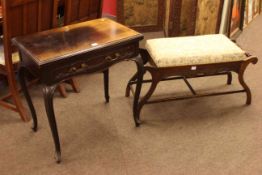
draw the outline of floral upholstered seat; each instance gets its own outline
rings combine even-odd
[[[186,37],[164,38],[147,40],[146,44],[146,48],[156,66],[159,67],[169,67],[180,66],[197,65],[228,62],[233,62],[243,60],[246,58],[245,52],[241,49],[233,42],[223,34],[213,34],[211,35],[194,36]]]

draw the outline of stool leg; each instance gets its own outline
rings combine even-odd
[[[246,92],[247,97],[246,102],[247,105],[250,105],[252,100],[251,92],[250,89],[244,80],[243,73],[239,73],[239,77],[238,75],[239,81],[240,83]]]
[[[125,96],[128,97],[130,96],[131,84],[131,82],[139,80],[138,79],[138,73],[135,73],[131,79],[129,80],[127,85],[126,90]],[[150,56],[149,56],[148,52],[144,49],[140,49],[140,54],[143,64],[143,66],[147,63]],[[146,72],[143,72],[143,76],[144,74]]]
[[[140,115],[142,108],[147,102],[154,92],[158,84],[161,80],[162,79],[160,75],[154,71],[149,71],[151,74],[152,78],[152,82],[150,87],[147,93],[146,94],[141,100],[138,105],[138,109],[137,114],[138,120],[140,120]]]
[[[134,76],[129,80],[127,85],[126,90],[125,96],[128,97],[130,96],[130,92],[131,88],[130,85],[131,87],[131,82],[137,80],[138,76],[138,73],[134,74],[136,75],[132,75]]]
[[[227,74],[227,84],[230,85],[232,84],[232,74],[233,73],[229,72]]]
[[[141,123],[139,119],[139,102],[140,96],[142,85],[144,72],[144,68],[143,59],[139,56],[132,60],[136,62],[137,68],[137,78],[136,78],[137,80],[135,92],[134,96],[133,107],[133,115],[136,127],[138,127],[140,124]]]
[[[255,64],[257,63],[258,59],[255,57],[251,57],[251,58],[243,62],[241,66],[240,71],[238,73],[238,78],[240,83],[246,92],[247,97],[246,102],[247,105],[250,105],[252,101],[252,97],[250,88],[249,88],[244,79],[244,73],[247,67],[250,63]]]

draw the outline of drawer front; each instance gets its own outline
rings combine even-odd
[[[97,72],[102,71],[108,68],[112,65],[116,63],[121,61],[130,59],[138,54],[138,46],[135,44],[126,46],[117,49],[113,49],[109,51],[92,56],[80,56],[73,59],[67,63],[57,67],[55,69],[51,70],[49,77],[53,77],[53,82],[61,81],[70,77],[84,73],[86,73]]]

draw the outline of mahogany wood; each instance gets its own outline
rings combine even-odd
[[[100,72],[104,72],[105,97],[106,101],[109,102],[108,84],[109,86],[108,73],[109,67],[123,60],[132,60],[136,62],[138,69],[138,79],[142,80],[143,63],[140,57],[136,57],[139,53],[139,41],[143,39],[143,35],[111,20],[102,18],[100,19],[79,23],[26,36],[17,37],[12,40],[14,44],[18,47],[22,59],[19,74],[21,85],[31,111],[32,116],[34,123],[34,130],[37,130],[37,116],[27,89],[24,82],[25,77],[28,72],[33,74],[40,79],[44,86],[43,90],[46,110],[56,149],[57,162],[61,162],[61,152],[59,139],[53,106],[53,98],[54,90],[60,82],[81,74]],[[133,109],[134,117],[137,110],[140,91],[137,91],[142,87],[138,87],[136,91]]]
[[[63,21],[57,21],[61,19],[58,18],[58,8],[65,8],[65,6],[65,5],[69,5],[71,5],[67,3],[67,4],[65,2],[65,0],[53,0],[53,27],[60,27],[65,24],[61,22]],[[60,94],[65,98],[68,96],[65,86],[65,82],[61,82],[57,87]],[[66,83],[71,85],[74,91],[75,92],[79,93],[80,91],[80,89],[76,80],[75,79],[71,79],[71,80],[66,82]],[[69,7],[68,7],[65,9],[69,9]],[[62,17],[60,16],[59,16],[60,18]],[[68,16],[67,17],[68,19]]]
[[[247,106],[251,104],[251,92],[248,86],[244,80],[244,73],[247,67],[251,63],[256,65],[258,58],[251,56],[247,54],[247,59],[242,61],[221,63],[198,65],[196,70],[192,70],[192,65],[188,66],[181,66],[173,67],[159,68],[156,66],[144,66],[144,73],[147,72],[151,73],[152,80],[147,81],[139,80],[138,81],[136,75],[132,77],[127,86],[126,91],[126,96],[129,96],[130,87],[132,84],[136,84],[140,86],[140,84],[145,83],[151,82],[151,85],[147,93],[139,100],[138,107],[135,118],[134,118],[136,126],[139,126],[141,122],[140,119],[140,113],[144,105],[158,102],[162,102],[174,100],[178,100],[201,97],[223,95],[237,93],[246,93],[247,97],[246,102]],[[186,79],[190,78],[194,78],[208,76],[214,76],[220,75],[227,74],[228,76],[227,84],[231,84],[232,78],[231,72],[237,73],[238,75],[239,82],[244,89],[233,91],[221,92],[217,92],[205,94],[198,94],[192,87]],[[191,96],[187,96],[173,97],[164,99],[160,99],[149,101],[150,97],[151,97],[160,81],[172,80],[175,79],[184,79],[192,94]],[[143,58],[144,63],[151,60],[149,53],[145,50],[141,49],[140,53]]]
[[[54,11],[57,15],[57,10],[58,6],[63,6],[65,11],[64,21],[63,25],[67,25],[71,24],[85,21],[100,18],[102,15],[102,7],[103,1],[101,0],[55,0],[55,3],[56,7]],[[70,84],[75,92],[80,92],[80,89],[76,80],[72,79],[71,81],[67,81],[68,84]],[[65,88],[63,83],[62,83],[58,85],[58,88],[61,94],[65,97],[67,96]],[[57,22],[54,22],[55,25],[57,25]]]
[[[26,56],[24,59],[28,59],[29,61],[33,61],[35,65],[40,66],[37,68],[42,68],[47,65],[51,62],[53,64],[55,60],[55,62],[64,61],[65,58],[72,57],[81,53],[88,53],[94,51],[94,48],[98,47],[103,47],[110,46],[112,42],[125,40],[131,37],[137,37],[141,38],[143,36],[141,34],[124,26],[113,21],[105,18],[94,20],[74,24],[62,27],[44,31],[25,36],[15,37],[12,41],[18,48],[23,50],[26,55],[31,57],[29,60]],[[23,60],[24,63],[27,60]]]

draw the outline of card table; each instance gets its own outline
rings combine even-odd
[[[37,116],[30,96],[26,84],[26,78],[30,73],[37,77],[43,85],[43,93],[46,111],[55,146],[56,156],[58,164],[61,160],[61,150],[53,103],[53,98],[54,92],[58,84],[63,81],[78,75],[99,72],[104,72],[105,97],[107,102],[109,101],[108,84],[108,71],[109,67],[124,60],[130,60],[135,61],[138,69],[137,76],[138,80],[142,80],[143,74],[143,61],[139,56],[139,41],[143,39],[143,35],[125,26],[106,18],[103,18],[66,26],[29,35],[17,37],[12,39],[12,43],[18,48],[21,60],[21,64],[19,70],[19,79],[33,118],[33,130],[37,131]],[[141,87],[140,83],[136,87],[133,109],[134,117],[135,118]]]

